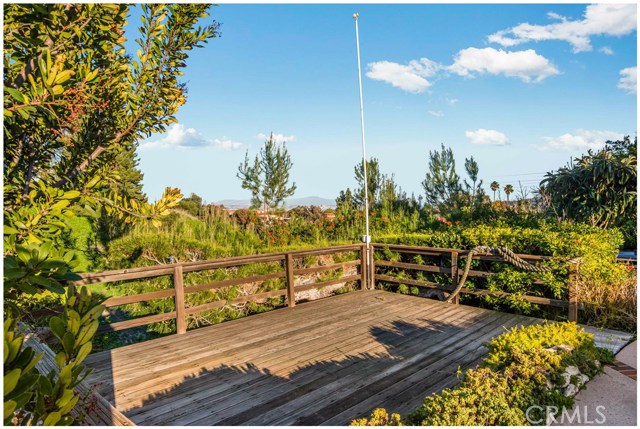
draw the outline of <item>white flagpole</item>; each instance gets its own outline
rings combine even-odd
[[[359,42],[358,21],[359,15],[356,11],[353,15],[355,23],[357,56],[360,105],[361,128],[362,136],[362,148],[363,162],[364,186],[365,234],[362,241],[366,243],[367,255],[365,260],[370,261],[370,248],[369,244],[371,240],[369,233],[369,212],[368,189],[367,163],[366,158],[365,134],[364,121],[363,104],[362,87],[361,70],[360,53]],[[371,282],[369,278],[368,283]]]

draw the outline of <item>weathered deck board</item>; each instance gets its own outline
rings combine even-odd
[[[90,384],[101,384],[98,391],[136,424],[147,425],[342,425],[378,406],[405,413],[418,406],[424,397],[456,382],[456,368],[475,365],[486,352],[483,344],[509,327],[540,322],[536,319],[381,291],[358,291],[261,314],[89,356],[86,363],[95,368],[89,379]]]

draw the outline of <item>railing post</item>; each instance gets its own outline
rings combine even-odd
[[[577,268],[577,264],[572,264],[569,268],[568,291],[569,306],[568,309],[568,320],[571,322],[578,322],[578,280],[579,276]]]
[[[455,290],[457,288],[459,279],[458,272],[458,252],[452,250],[451,255],[451,270],[452,286],[452,290]],[[452,302],[455,304],[459,304],[459,294],[454,297]]]
[[[294,307],[296,303],[295,301],[294,280],[294,272],[293,255],[290,253],[285,253],[285,267],[286,275],[287,291],[288,307]]]
[[[177,334],[184,334],[187,330],[186,322],[185,299],[183,279],[183,269],[181,265],[176,265],[174,269],[173,282],[175,293],[175,300],[176,322]]]
[[[364,290],[368,289],[367,280],[368,261],[367,260],[367,251],[366,244],[363,244],[360,249],[361,255],[360,272],[361,270],[361,289]]]
[[[375,287],[375,274],[374,251],[374,247],[369,243],[367,243],[368,263],[368,288],[374,291]]]

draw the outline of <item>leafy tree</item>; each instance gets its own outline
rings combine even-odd
[[[507,202],[509,202],[509,200],[510,194],[514,192],[514,190],[513,185],[509,184],[507,184],[506,186],[505,184],[504,190],[507,198]]]
[[[132,147],[139,139],[164,130],[167,125],[175,121],[174,113],[185,100],[185,86],[176,79],[182,74],[188,51],[216,35],[218,26],[216,22],[204,28],[196,27],[198,20],[206,15],[207,5],[142,5],[142,22],[136,60],[132,60],[124,50],[124,29],[128,9],[126,5],[92,5],[66,4],[26,5],[12,4],[5,8],[4,24],[5,40],[4,85],[5,185],[5,201],[19,203],[20,198],[28,193],[32,182],[37,179],[44,180],[58,188],[78,187],[88,182],[98,173],[108,177],[119,149]]]
[[[202,207],[202,198],[195,193],[191,193],[191,195],[187,198],[183,198],[179,203],[178,207],[184,210],[194,216],[198,216],[200,214]]]
[[[445,148],[443,143],[440,151],[429,151],[429,169],[422,184],[425,191],[425,199],[426,203],[434,207],[445,206],[454,206],[459,193],[461,190],[460,179],[455,170],[455,160],[451,148]]]
[[[607,141],[604,148],[614,154],[614,156],[621,158],[631,157],[635,157],[637,160],[637,137],[632,141],[629,136],[625,136],[623,140],[615,141]]]
[[[290,186],[288,185],[290,172],[293,165],[285,143],[280,144],[276,143],[272,133],[269,138],[256,156],[251,166],[247,150],[244,162],[239,165],[237,176],[242,182],[242,188],[251,191],[252,195],[251,202],[252,208],[264,207],[265,212],[271,209],[278,209],[284,202],[285,198],[292,196],[297,188],[295,182]]]
[[[377,158],[373,158],[367,161],[367,185],[369,208],[374,207],[379,204],[379,194],[382,184],[382,176],[379,167],[379,162]],[[364,165],[361,160],[354,168],[354,175],[359,187],[355,190],[354,199],[355,204],[363,208],[365,203],[364,178]]]
[[[126,55],[123,45],[128,6],[100,4],[9,4],[4,7],[4,204],[4,337],[11,353],[5,353],[5,424],[71,424],[69,412],[78,399],[72,391],[84,372],[82,362],[91,349],[91,343],[102,308],[86,289],[65,288],[66,282],[74,279],[75,255],[66,249],[61,238],[68,229],[67,219],[77,214],[95,215],[101,209],[129,222],[149,218],[155,225],[183,197],[177,189],[168,188],[160,201],[150,205],[136,194],[111,185],[120,180],[118,164],[123,152],[132,150],[139,139],[164,129],[175,120],[173,115],[185,100],[185,86],[176,80],[185,66],[187,52],[217,34],[217,23],[201,28],[198,23],[206,14],[207,5],[142,5],[142,23],[136,61]],[[50,326],[64,348],[56,357],[57,370],[44,376],[33,371],[38,359],[32,348],[23,346],[24,335],[16,330],[18,320],[24,316],[24,308],[15,303],[23,295],[37,295],[45,290],[65,295],[65,310]]]
[[[496,191],[499,191],[500,187],[500,185],[497,181],[493,181],[490,185],[490,189],[493,191],[494,201],[496,200]]]
[[[637,218],[637,137],[632,143],[628,136],[623,141],[607,142],[605,148],[596,152],[589,150],[587,154],[573,160],[565,167],[561,168],[556,172],[547,173],[541,183],[541,192],[545,195],[550,207],[559,217],[587,222],[600,227],[621,226],[628,223],[634,230]]]

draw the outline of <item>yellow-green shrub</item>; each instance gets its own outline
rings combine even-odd
[[[421,426],[486,426],[507,425],[514,426],[530,425],[526,413],[529,407],[538,406],[541,411],[548,406],[571,407],[574,399],[563,395],[559,388],[548,386],[546,382],[559,380],[564,369],[570,365],[576,366],[584,374],[592,378],[600,369],[599,361],[609,361],[612,355],[595,347],[592,336],[585,332],[574,323],[558,323],[516,328],[488,342],[489,354],[480,368],[467,370],[459,386],[425,398],[423,405],[403,419],[389,418],[386,409],[376,409],[370,418],[355,419],[351,424],[359,426],[406,425]],[[568,347],[551,349],[560,345]],[[536,419],[542,416],[530,415]]]
[[[381,408],[377,408],[372,411],[370,418],[362,418],[353,420],[350,424],[350,426],[403,426],[399,414],[393,413],[390,417],[385,409]]]

